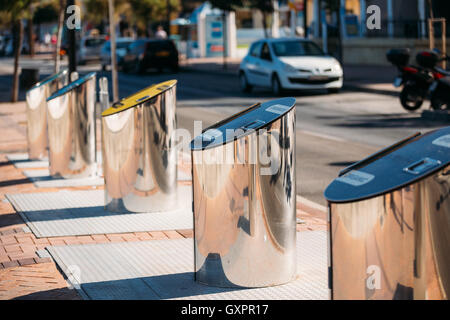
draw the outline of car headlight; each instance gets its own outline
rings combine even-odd
[[[283,70],[287,72],[297,72],[297,69],[292,66],[289,64],[283,63]]]
[[[343,71],[341,66],[339,62],[336,62],[333,66],[333,71],[337,72],[341,72]]]

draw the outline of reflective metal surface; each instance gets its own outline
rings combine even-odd
[[[413,298],[414,268],[414,193],[417,186],[416,185],[371,199],[352,203],[339,204],[331,203],[330,208],[331,212],[332,276],[333,286],[332,295],[333,299],[409,299]]]
[[[132,96],[121,101],[102,113],[102,136],[103,166],[105,181],[105,202],[107,210],[115,212],[141,212],[166,211],[178,208],[177,195],[177,154],[174,141],[176,125],[175,113],[176,109],[176,81],[173,80],[158,84],[143,90]]]
[[[347,194],[341,193],[342,197],[352,199],[362,185],[354,185],[355,194],[351,194],[348,180],[346,185],[336,183],[337,179],[328,187],[325,196],[334,200],[329,202],[330,216],[331,278],[332,299],[449,299],[450,294],[450,126],[413,139],[400,148],[383,156],[389,160],[379,159],[366,167],[360,168],[360,172],[369,172],[375,176],[372,183],[380,189],[369,189],[370,182],[358,182],[367,184],[363,193],[377,195],[363,200],[350,200],[339,203],[337,195],[344,189]],[[396,171],[403,176],[404,184],[395,190],[380,193],[382,188],[399,181],[391,171]],[[426,157],[418,162],[410,162],[414,158]],[[411,182],[407,183],[408,174]],[[386,163],[392,164],[387,168]]]
[[[28,154],[30,159],[40,159],[47,156],[48,137],[47,134],[47,98],[56,91],[67,84],[68,72],[65,70],[51,76],[36,84],[26,93],[27,129]]]
[[[192,148],[193,178],[195,260],[196,281],[207,285],[223,287],[260,287],[277,285],[292,281],[296,276],[296,205],[295,170],[295,100],[291,99],[290,110],[274,121],[262,126],[266,131],[257,130],[212,148]],[[268,174],[267,168],[276,163],[275,169]],[[268,151],[271,164],[263,159]]]
[[[92,176],[96,175],[96,152],[95,129],[96,73],[91,73],[71,83],[57,92],[48,99],[48,111],[47,113],[49,145],[49,168],[51,176],[61,176],[65,178],[78,178]]]
[[[414,299],[450,299],[450,191],[450,166],[447,167],[429,178],[419,183],[417,188],[418,192],[418,199],[416,207],[421,214],[416,216],[415,243],[415,260]]]

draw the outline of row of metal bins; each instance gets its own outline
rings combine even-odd
[[[450,262],[448,254],[450,247],[450,126],[424,135],[417,134],[346,168],[327,188],[325,196],[329,203],[329,252],[331,297],[337,299],[448,299],[450,292]],[[226,287],[260,287],[284,284],[296,278],[296,239],[295,98],[285,98],[256,104],[206,129],[191,142],[195,264],[195,280],[208,285]],[[106,210],[117,212],[163,212],[177,209],[176,90],[176,81],[172,80],[151,86],[115,103],[102,113],[102,146]],[[96,83],[95,74],[89,74],[64,87],[48,98],[47,115],[51,174],[66,177],[82,177],[95,174],[95,117]]]

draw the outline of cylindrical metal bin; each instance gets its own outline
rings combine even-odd
[[[47,98],[56,91],[67,84],[68,78],[68,74],[67,70],[64,70],[47,78],[36,84],[26,92],[27,130],[28,154],[30,159],[40,159],[47,156],[48,137],[47,134]]]
[[[81,178],[96,175],[97,171],[96,159],[95,120],[96,86],[96,73],[92,72],[67,85],[56,92],[47,99],[48,107],[47,117],[48,127],[49,155],[49,168],[51,176],[61,176],[65,178]]]
[[[114,104],[102,113],[102,135],[103,169],[105,181],[105,205],[107,210],[114,212],[143,212],[166,211],[178,208],[177,195],[177,154],[174,141],[176,125],[176,80],[171,80],[154,85],[143,90]]]
[[[448,299],[450,295],[450,204],[450,126],[422,135],[416,134],[389,147],[343,170],[338,178],[329,185],[324,193],[329,203],[330,217],[330,245],[331,289],[333,299]]]
[[[295,98],[285,98],[255,105],[206,129],[191,142],[193,189],[194,232],[195,254],[195,280],[206,285],[224,287],[261,287],[279,285],[293,280],[296,276],[296,197],[295,154]]]

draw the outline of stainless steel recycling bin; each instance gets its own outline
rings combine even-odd
[[[331,278],[330,282],[333,299],[449,299],[450,293],[450,126],[423,135],[417,134],[399,142],[343,170],[338,178],[329,185],[324,193],[329,203],[330,217]]]
[[[27,91],[26,96],[27,124],[27,133],[28,153],[29,159],[41,159],[47,155],[48,138],[47,133],[47,98],[56,91],[67,84],[68,78],[68,74],[67,70],[65,70],[46,78],[36,84]]]
[[[200,283],[212,286],[225,287],[261,287],[279,285],[293,280],[296,276],[296,197],[295,154],[295,98],[284,98],[255,105],[206,129],[191,142],[193,189],[194,236],[195,250],[195,279]]]
[[[96,73],[92,72],[70,83],[56,92],[47,99],[48,105],[47,119],[48,125],[49,157],[49,168],[51,176],[61,176],[65,178],[82,178],[96,175],[97,171],[96,159],[95,118],[96,90]]]
[[[177,154],[174,141],[176,125],[176,80],[171,80],[154,85],[143,90],[114,104],[102,113],[102,134],[103,168],[105,183],[105,205],[107,210],[114,212],[143,212],[166,211],[178,208],[177,195]]]

